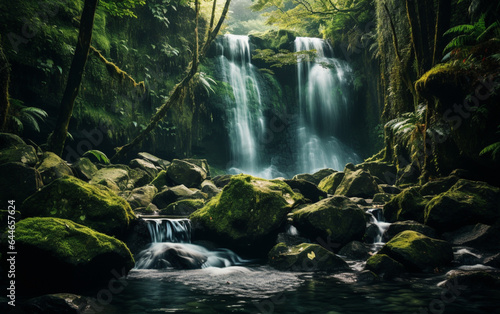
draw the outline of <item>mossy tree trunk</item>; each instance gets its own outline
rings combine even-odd
[[[96,9],[98,4],[98,0],[86,0],[84,6],[81,18],[79,32],[78,40],[69,73],[67,83],[60,106],[59,114],[54,131],[50,137],[48,142],[49,146],[49,150],[61,156],[63,151],[69,124],[72,114],[75,100],[78,94],[91,44],[92,34]]]
[[[5,131],[7,127],[7,117],[9,110],[10,105],[9,100],[9,96],[8,92],[10,80],[10,67],[7,59],[4,53],[0,41],[0,131]]]

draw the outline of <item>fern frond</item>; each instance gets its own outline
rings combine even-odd
[[[109,164],[110,162],[107,156],[102,152],[98,150],[89,150],[83,154],[83,156],[87,156],[87,155],[91,154],[96,157],[99,161],[101,161],[105,164]]]
[[[444,34],[444,35],[455,34],[463,34],[472,33],[474,29],[474,25],[466,24],[462,25],[459,25],[451,28],[447,30]]]
[[[499,21],[496,21],[487,28],[478,36],[476,40],[479,42],[484,40],[488,38],[486,36],[490,34],[491,33],[495,33],[499,27],[500,26],[498,22]]]
[[[17,126],[18,126],[20,132],[22,132],[24,128],[23,124],[19,118],[14,116],[12,116],[12,118]]]
[[[19,117],[22,122],[27,124],[35,130],[35,131],[40,132],[40,129],[38,123],[33,115],[30,114],[25,112],[21,112],[20,117]]]
[[[470,35],[461,35],[457,37],[456,37],[450,41],[450,43],[444,48],[444,52],[458,48],[461,48],[467,45],[474,43],[474,40],[472,36]]]
[[[497,153],[500,151],[500,142],[496,142],[484,148],[479,154],[481,156],[490,153],[492,154],[492,159],[495,160],[496,158]]]
[[[48,113],[44,110],[36,107],[24,107],[21,111],[28,114],[33,115],[40,119],[44,119],[48,117]]]

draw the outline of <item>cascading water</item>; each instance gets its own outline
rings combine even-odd
[[[256,70],[254,66],[251,62],[251,54],[248,36],[234,35],[226,35],[218,39],[217,46],[220,66],[223,70],[223,80],[231,86],[234,99],[227,99],[230,106],[229,114],[230,124],[229,128],[230,132],[231,164],[234,172],[243,172],[251,174],[258,174],[262,169],[258,152],[258,138],[264,133],[264,118],[262,112],[262,102]]]
[[[148,218],[144,219],[148,225],[152,243],[148,248],[140,252],[136,257],[135,269],[162,269],[167,268],[188,269],[192,269],[214,267],[227,267],[235,265],[242,265],[249,262],[240,258],[237,254],[227,249],[220,249],[213,251],[208,250],[202,246],[191,244],[191,224],[189,219]]]
[[[297,66],[298,84],[298,92],[300,111],[298,134],[298,147],[299,155],[298,168],[299,172],[313,172],[323,168],[333,168],[337,170],[343,169],[344,165],[350,162],[356,163],[361,160],[355,153],[338,139],[338,134],[349,125],[344,122],[347,116],[349,97],[348,81],[352,70],[346,62],[334,58],[331,46],[323,40],[316,38],[296,37],[295,42],[295,48],[296,52],[316,49],[317,56],[314,62],[298,62]]]

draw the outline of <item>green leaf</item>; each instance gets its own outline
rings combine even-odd
[[[497,154],[500,150],[500,142],[496,142],[484,148],[479,154],[481,156],[486,154],[491,153],[493,161],[494,160],[496,160]]]
[[[87,155],[91,154],[96,157],[99,161],[101,161],[105,164],[109,164],[110,162],[107,156],[102,152],[98,150],[89,150],[83,154],[83,156],[87,156]]]

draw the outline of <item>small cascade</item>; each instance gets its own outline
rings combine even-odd
[[[384,233],[385,233],[391,224],[392,223],[385,222],[385,220],[381,209],[371,209],[367,211],[370,215],[370,220],[368,224],[369,227],[373,225],[372,230],[374,230],[373,239],[373,243],[377,249],[378,248],[384,245],[383,238]]]
[[[231,250],[225,249],[209,250],[199,245],[191,244],[191,223],[189,219],[185,218],[181,219],[161,218],[145,218],[151,238],[151,243],[148,248],[136,255],[136,269],[166,269],[170,268],[181,269],[196,269],[212,267],[227,267],[237,265],[241,265],[251,262],[241,258]]]

